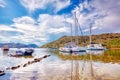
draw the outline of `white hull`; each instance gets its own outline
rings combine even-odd
[[[91,44],[87,46],[87,50],[105,50],[107,49],[100,44]]]
[[[61,52],[86,52],[86,48],[84,47],[77,47],[67,48],[64,47],[59,49]]]

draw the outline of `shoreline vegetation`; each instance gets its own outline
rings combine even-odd
[[[105,34],[93,35],[92,36],[92,42],[99,43],[100,43],[108,49],[115,49],[120,50],[120,33],[103,33]],[[75,39],[71,37],[74,37],[72,36],[64,36],[62,37],[57,40],[46,44],[40,47],[41,48],[55,48],[64,47],[65,45],[65,43],[70,42],[71,42],[71,38],[73,42]],[[84,39],[86,43],[85,44],[86,45],[90,44],[89,43],[89,36],[82,36],[84,37],[80,36],[78,38],[79,42],[79,46],[84,46],[84,43],[83,39]]]

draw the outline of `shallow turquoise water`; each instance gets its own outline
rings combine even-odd
[[[10,67],[18,65],[24,65],[22,64],[29,62],[27,61],[31,61],[35,58],[41,57],[47,54],[50,54],[51,56],[46,58],[41,61],[37,63],[32,63],[34,64],[29,65],[26,67],[21,67],[15,70],[6,70],[5,73],[7,73],[3,76],[0,76],[0,80],[71,80],[71,78],[71,77],[73,78],[72,80],[76,80],[73,77],[78,74],[79,72],[79,79],[93,80],[91,79],[93,78],[96,80],[120,80],[120,59],[118,58],[119,59],[115,62],[114,63],[108,60],[107,62],[103,61],[102,60],[104,59],[98,60],[92,60],[92,63],[91,60],[87,60],[86,62],[83,60],[76,60],[64,59],[66,55],[68,55],[70,54],[60,53],[60,52],[48,49],[35,49],[35,52],[34,52],[32,57],[18,57],[20,58],[12,57],[8,56],[9,53],[14,53],[15,51],[15,49],[9,49],[11,50],[7,53],[3,53],[0,49],[0,70],[5,70],[6,67]],[[94,52],[94,54],[100,55],[104,53],[105,52]],[[84,55],[87,53],[80,53],[76,55],[78,55],[80,54]],[[113,57],[116,55],[113,55],[112,58],[110,54],[110,57],[111,59],[114,59]],[[91,63],[92,65],[92,72],[91,69]],[[94,76],[92,75],[90,74],[94,74]],[[61,55],[62,54],[62,58]],[[77,54],[73,54],[75,55]],[[84,70],[83,68],[84,66]],[[109,59],[109,56],[108,57]],[[78,70],[78,73],[77,72]]]

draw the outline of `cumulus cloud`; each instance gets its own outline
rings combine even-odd
[[[0,0],[0,7],[4,8],[5,6],[5,2],[2,0]]]
[[[62,36],[63,33],[66,34],[70,31],[69,28],[70,26],[69,25],[70,23],[65,19],[64,15],[59,16],[61,15],[56,15],[52,16],[54,15],[44,14],[40,14],[42,15],[39,15],[38,23],[39,27],[38,31],[39,30],[40,33],[41,31],[41,34],[45,34],[46,36],[51,37],[48,35],[56,35],[60,34]],[[67,19],[72,19],[70,17]]]
[[[10,26],[4,25],[0,25],[0,31],[15,31],[15,29],[8,27]]]
[[[15,18],[13,20],[14,23],[23,24],[31,24],[29,25],[34,24],[35,24],[35,20],[30,17],[26,16],[23,17]]]
[[[28,0],[30,1],[26,0],[20,0],[21,4],[31,12],[33,12],[37,9],[43,9],[47,8],[48,4],[49,5],[52,7],[50,8],[54,8],[54,12],[56,12],[68,6],[69,4],[70,6],[70,0]]]
[[[87,31],[90,26],[91,24],[94,30],[95,28],[94,33],[112,32],[120,32],[120,22],[119,24],[120,18],[117,16],[119,16],[120,10],[120,1],[115,2],[112,0],[92,0],[88,2],[87,0],[85,1],[84,2],[79,4],[79,6],[78,6],[72,11],[77,13],[77,17],[81,26],[82,26],[85,31]]]
[[[30,1],[26,0],[20,0],[22,5],[26,8],[29,9],[30,12],[40,8],[41,10],[41,8],[45,8],[45,7],[48,3],[49,0],[45,1],[47,0],[28,0]]]
[[[70,5],[70,0],[50,0],[54,2],[50,2],[54,5],[52,6],[56,9],[54,11],[55,13],[64,8]]]
[[[15,36],[13,37],[17,39],[19,38],[24,42],[28,43],[33,42],[31,43],[38,42],[42,42],[47,41],[47,36],[46,38],[44,34],[40,34],[42,33],[38,30],[40,29],[39,24],[38,26],[36,21],[35,23],[35,20],[33,18],[26,16],[22,16],[24,17],[21,17],[13,19],[14,24],[10,25],[16,29],[21,30],[23,31],[23,35]]]
[[[35,20],[33,18],[26,16],[22,17],[16,18],[13,19],[14,24],[10,26],[14,26],[18,29],[23,30],[27,31],[25,30],[30,31],[36,31],[35,22]]]
[[[38,43],[40,44],[42,42],[48,42],[46,41],[50,40],[51,35],[57,35],[62,36],[63,33],[66,34],[70,31],[69,28],[69,26],[71,19],[70,17],[66,20],[64,16],[65,15],[56,15],[52,16],[54,15],[44,14],[40,14],[38,20],[34,20],[33,18],[26,16],[15,18],[13,20],[14,23],[13,24],[9,26],[5,25],[1,25],[0,31],[2,31],[2,35],[1,33],[0,36],[1,40],[9,42],[14,42],[29,43],[34,43],[38,44]],[[9,37],[9,38],[6,37],[10,36]],[[4,34],[3,32],[4,30]]]

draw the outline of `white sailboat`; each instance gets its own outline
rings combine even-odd
[[[84,47],[77,46],[73,41],[72,44],[71,42],[69,46],[68,44],[70,43],[66,43],[67,45],[58,49],[62,52],[72,52],[70,53],[75,52],[86,52],[86,48]]]
[[[107,49],[103,46],[102,45],[101,43],[93,43],[92,40],[91,29],[91,25],[90,27],[90,43],[91,44],[87,45],[87,50],[105,50]]]
[[[106,50],[106,48],[101,45],[103,44],[97,43],[91,43],[91,44],[87,46],[87,50]]]
[[[59,50],[62,52],[71,52],[69,53],[76,52],[86,52],[86,48],[84,47],[82,47],[78,46],[78,28],[76,18],[77,20],[76,15],[76,11],[75,14],[75,34],[74,38],[75,36],[75,41],[73,42],[71,38],[71,42],[66,43],[64,47],[60,47]],[[71,36],[72,34],[72,26],[71,28]]]

